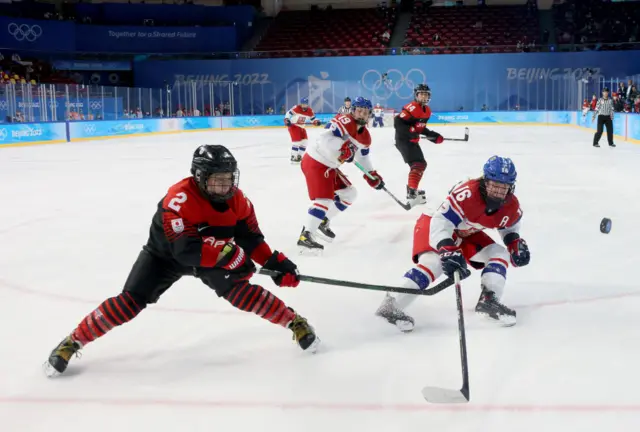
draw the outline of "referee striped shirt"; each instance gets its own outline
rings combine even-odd
[[[613,100],[610,98],[605,99],[600,97],[596,105],[595,114],[598,115],[608,116],[612,116],[614,112]]]
[[[338,114],[349,114],[352,112],[353,108],[351,105],[351,107],[347,107],[344,105],[339,108]]]

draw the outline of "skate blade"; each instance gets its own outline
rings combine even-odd
[[[403,333],[408,333],[414,330],[415,325],[412,321],[402,319],[398,319],[394,321],[387,318],[379,313],[376,313],[376,316],[382,319],[386,322],[396,327]]]
[[[298,246],[298,254],[304,256],[322,256],[323,254],[323,249],[310,249],[303,246]]]
[[[316,354],[321,342],[319,338],[316,336],[315,340],[312,343],[305,351],[305,353],[314,354]]]
[[[56,370],[49,362],[50,361],[46,361],[42,366],[43,371],[45,375],[49,378],[53,378],[57,377],[61,375],[61,373]]]
[[[335,240],[330,237],[326,236],[325,234],[318,230],[316,234],[316,237],[328,243],[331,243]]]
[[[414,200],[408,200],[408,204],[410,204],[411,208],[421,205],[423,205],[427,204],[427,200],[425,199],[418,199]]]
[[[497,319],[493,318],[489,314],[482,312],[476,312],[476,314],[483,317],[493,323],[499,324],[504,327],[510,327],[516,325],[516,316],[502,315]]]

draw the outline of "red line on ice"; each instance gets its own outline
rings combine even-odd
[[[93,398],[37,397],[18,397],[0,396],[0,404],[33,405],[99,405],[133,407],[147,406],[152,407],[162,406],[175,408],[238,409],[314,410],[334,411],[379,412],[488,412],[539,413],[543,412],[552,413],[585,413],[628,412],[635,413],[640,412],[640,405],[568,404],[547,405],[525,404],[476,404],[472,403],[463,405],[455,404],[450,405],[422,403],[390,404],[347,402],[282,402],[260,401],[190,400],[166,399],[137,399]]]

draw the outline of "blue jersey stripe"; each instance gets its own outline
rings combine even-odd
[[[442,213],[445,218],[453,223],[456,228],[462,221],[461,217],[455,212],[451,206],[450,206],[446,213]]]

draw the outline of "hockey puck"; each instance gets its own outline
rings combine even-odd
[[[611,220],[607,218],[603,218],[600,224],[600,231],[603,233],[608,234],[611,230],[612,226],[612,222]]]

